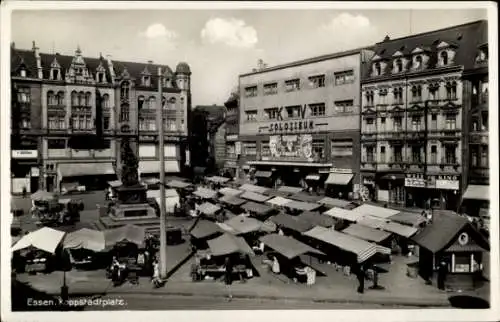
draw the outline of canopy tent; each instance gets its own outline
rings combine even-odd
[[[426,221],[426,218],[419,213],[407,212],[401,212],[388,218],[389,219],[394,222],[414,227],[418,227],[419,226]]]
[[[353,174],[351,173],[330,173],[326,181],[325,182],[326,185],[347,185],[352,180]]]
[[[270,197],[265,195],[249,191],[247,191],[245,192],[239,196],[240,198],[256,202],[265,202],[265,201],[270,199]]]
[[[288,203],[292,201],[292,200],[283,197],[277,196],[271,199],[266,201],[266,203],[273,204],[271,205],[278,206],[283,206]]]
[[[371,242],[379,243],[384,241],[391,237],[391,233],[381,230],[365,226],[358,224],[351,224],[349,227],[345,228],[342,232],[349,235]]]
[[[278,188],[278,192],[279,191],[291,194],[296,194],[302,191],[304,189],[297,187],[286,186],[282,186]]]
[[[108,184],[110,187],[115,188],[120,187],[122,185],[122,181],[118,180],[113,180],[115,181],[109,181]]]
[[[351,210],[341,209],[343,208],[341,208],[334,207],[329,210],[323,213],[324,215],[328,215],[328,216],[343,220],[346,220],[352,222],[357,222],[361,217],[362,219],[362,215]]]
[[[270,178],[272,176],[272,172],[270,171],[256,171],[255,176],[255,177],[262,178]]]
[[[264,215],[268,213],[273,210],[271,207],[266,205],[253,202],[248,202],[243,205],[242,206],[243,209],[247,211],[252,212],[258,215]]]
[[[223,232],[223,230],[218,225],[213,222],[206,220],[201,220],[196,223],[196,224],[194,228],[190,231],[190,235],[195,238],[199,239],[203,239],[217,234]]]
[[[231,179],[227,178],[218,176],[210,176],[212,177],[207,177],[206,180],[211,182],[216,183],[222,184],[227,182]]]
[[[277,215],[270,218],[270,220],[280,227],[286,228],[301,233],[306,231],[309,230],[315,226],[311,222],[305,221],[297,217],[296,217],[282,213]]]
[[[65,236],[63,243],[63,248],[68,249],[85,249],[97,252],[103,251],[105,248],[105,237],[102,231],[93,230],[86,228],[82,228],[82,229],[69,233]]]
[[[233,229],[237,235],[240,234],[245,234],[253,232],[261,231],[264,223],[254,218],[241,215],[232,218],[224,222],[227,225]]]
[[[318,201],[319,204],[323,204],[323,205],[341,208],[347,207],[347,206],[351,205],[351,202],[344,200],[335,198],[325,197]]]
[[[116,243],[127,242],[135,244],[139,246],[143,245],[145,240],[145,228],[137,226],[128,224],[124,226],[117,228],[104,231],[104,236],[106,248],[113,247]]]
[[[287,197],[289,198],[297,201],[306,202],[316,203],[320,200],[323,199],[323,196],[319,196],[317,195],[311,194],[304,192],[300,192]]]
[[[315,254],[324,255],[321,251],[315,249],[293,238],[276,234],[270,234],[260,238],[260,241],[270,248],[284,256],[289,259],[291,259],[304,254],[311,253]]]
[[[172,180],[168,182],[167,183],[166,185],[172,188],[179,189],[184,189],[189,187],[192,185],[189,183],[184,182],[177,180]]]
[[[373,256],[377,253],[377,249],[376,245],[355,237],[336,231],[332,229],[329,229],[322,227],[317,226],[303,234],[307,236],[319,240],[348,252],[353,253],[357,256],[358,263],[362,263]]]
[[[244,184],[238,189],[241,190],[248,191],[261,194],[265,193],[265,192],[270,189],[263,187],[259,186],[250,184]]]
[[[208,240],[208,245],[212,256],[220,256],[229,255],[235,253],[240,253],[244,254],[255,255],[250,247],[242,237],[237,237],[233,235],[228,233],[224,233],[224,234],[214,239]]]
[[[417,228],[407,226],[399,224],[395,222],[388,222],[383,225],[382,228],[384,230],[395,234],[406,238],[410,238],[418,232]]]
[[[356,222],[359,224],[369,227],[377,229],[381,229],[388,221],[380,218],[369,216],[363,216]]]
[[[209,216],[211,216],[218,212],[221,208],[217,205],[207,202],[204,203],[200,205],[199,205],[197,209],[203,214]]]
[[[35,201],[50,201],[57,200],[57,196],[55,193],[42,190],[39,190],[37,191],[31,195],[31,199]]]
[[[361,214],[365,216],[371,216],[380,218],[385,219],[400,213],[400,211],[392,209],[381,207],[376,206],[368,204],[364,204],[352,210],[354,211]]]
[[[199,187],[198,187],[196,191],[193,192],[193,194],[201,198],[206,199],[214,199],[217,195],[217,191],[215,191],[210,189]]]
[[[243,193],[245,191],[235,189],[233,188],[228,187],[224,187],[220,189],[219,188],[218,192],[226,196],[226,195],[233,196],[237,196]]]
[[[300,219],[311,223],[315,226],[329,227],[333,227],[335,225],[335,221],[332,217],[322,214],[315,212],[303,212],[297,217]]]
[[[490,199],[490,190],[488,185],[468,185],[468,186],[463,196],[463,199],[476,200],[489,201]]]
[[[312,211],[321,207],[321,205],[314,203],[306,202],[302,202],[293,200],[285,204],[285,207],[297,210],[306,211]]]
[[[61,242],[66,232],[64,232],[47,227],[43,227],[33,232],[29,233],[25,235],[12,247],[12,251],[16,251],[32,247],[37,249],[42,250],[51,254],[55,254],[57,248]]]
[[[235,196],[227,195],[222,196],[224,197],[219,198],[219,201],[233,206],[239,206],[245,203],[246,201]]]

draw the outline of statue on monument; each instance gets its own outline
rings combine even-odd
[[[139,185],[138,174],[138,162],[137,158],[131,148],[129,140],[126,138],[122,141],[121,146],[122,174],[121,180],[124,187],[128,187],[135,186]]]

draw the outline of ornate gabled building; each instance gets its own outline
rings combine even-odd
[[[467,186],[467,176],[469,165],[469,157],[467,151],[469,134],[469,106],[474,99],[466,75],[476,68],[476,56],[485,40],[480,38],[486,34],[487,26],[486,20],[461,25],[393,40],[387,38],[374,46],[375,55],[364,70],[362,82],[361,139],[361,167],[363,190],[379,201],[401,205],[423,207],[430,201],[443,208],[458,210],[462,194]]]
[[[23,50],[11,47],[12,109],[12,193],[21,192],[25,187],[28,192],[42,188],[50,191],[63,189],[67,185],[83,185],[89,188],[102,188],[108,180],[119,175],[120,145],[123,138],[128,137],[139,158],[139,170],[142,177],[159,176],[159,152],[156,110],[157,104],[162,104],[163,124],[165,131],[165,156],[167,173],[180,173],[186,164],[188,111],[191,107],[190,70],[186,63],[179,63],[175,72],[163,65],[116,61],[101,55],[97,58],[84,57],[78,47],[73,56],[41,53],[34,43],[32,50]],[[159,98],[158,83],[158,71],[160,67],[163,74],[163,96]]]

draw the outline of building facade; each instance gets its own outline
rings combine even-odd
[[[254,168],[258,179],[269,185],[279,184],[308,187],[322,186],[327,180],[334,188],[333,195],[344,194],[357,190],[359,183],[359,140],[360,126],[359,119],[361,66],[371,55],[371,51],[357,49],[351,51],[327,55],[255,71],[239,77],[240,98],[239,115],[239,135],[238,140],[241,144],[241,164],[243,169]]]
[[[83,56],[79,47],[73,56],[41,53],[34,43],[32,50],[11,49],[11,72],[13,93],[12,112],[12,170],[12,193],[18,192],[26,187],[29,167],[29,190],[45,189],[49,191],[57,191],[69,185],[83,185],[90,189],[103,187],[108,180],[119,177],[120,149],[122,142],[128,138],[139,159],[139,171],[142,177],[159,176],[158,134],[155,108],[161,102],[163,107],[165,139],[166,173],[180,173],[185,164],[187,145],[187,115],[191,102],[189,65],[180,62],[175,72],[166,66],[128,62],[114,61],[109,57],[90,58]],[[163,98],[158,97],[158,70],[160,66],[163,74]]]
[[[226,109],[225,126],[225,156],[224,169],[230,176],[238,178],[240,177],[239,165],[239,160],[241,153],[241,144],[239,141],[239,93],[232,93],[229,98],[224,104]]]
[[[464,80],[464,74],[475,67],[475,58],[479,50],[480,40],[478,36],[486,26],[486,22],[480,21],[463,25],[392,40],[387,37],[384,41],[376,44],[374,48],[375,54],[365,68],[362,83],[361,140],[361,167],[363,191],[378,201],[401,205],[422,207],[431,203],[442,208],[458,210],[463,192],[467,184],[468,160],[467,146],[469,129],[467,108],[472,100],[470,88]]]

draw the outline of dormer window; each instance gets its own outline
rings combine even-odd
[[[402,59],[397,59],[395,62],[395,69],[396,73],[400,73],[403,72],[403,63]]]
[[[440,54],[440,60],[441,66],[447,66],[449,62],[448,59],[448,55],[447,51],[442,51]]]
[[[103,83],[104,81],[104,73],[100,72],[98,73],[97,74],[97,79],[98,83]]]
[[[421,55],[417,55],[415,58],[415,69],[419,69],[422,68],[423,60],[422,56]]]
[[[381,64],[378,62],[374,64],[374,68],[375,76],[380,76],[381,74]]]
[[[54,80],[59,80],[59,70],[57,69],[52,69],[51,72],[51,79]]]
[[[151,80],[150,76],[143,76],[142,81],[142,85],[145,86],[149,86],[147,87],[151,86]]]

